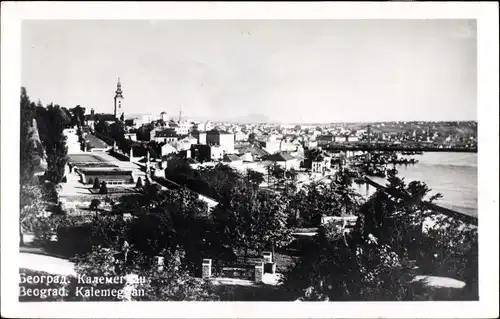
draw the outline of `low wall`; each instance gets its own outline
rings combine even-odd
[[[233,278],[237,279],[254,280],[255,272],[255,266],[251,265],[230,265],[228,266],[222,267],[218,273],[213,273],[218,277]]]

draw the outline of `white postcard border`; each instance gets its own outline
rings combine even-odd
[[[120,2],[2,2],[1,19],[1,70],[1,151],[2,174],[1,227],[2,248],[1,253],[1,295],[2,317],[31,317],[76,318],[107,317],[111,318],[216,317],[220,318],[235,317],[243,318],[252,317],[311,318],[340,317],[344,318],[391,317],[405,318],[428,317],[480,318],[498,315],[498,95],[498,3],[463,2],[419,3],[414,2],[310,3],[261,3],[173,2],[168,3]],[[283,303],[261,302],[186,302],[110,303],[106,302],[48,303],[19,303],[17,294],[18,288],[18,236],[19,175],[19,119],[18,102],[21,83],[20,70],[20,23],[22,19],[368,19],[434,19],[438,18],[457,19],[478,19],[478,109],[479,161],[478,168],[479,218],[480,302],[425,302],[373,303],[312,303],[299,302]]]

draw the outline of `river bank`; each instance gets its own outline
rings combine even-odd
[[[432,152],[412,156],[419,161],[416,165],[397,165],[398,175],[404,178],[407,183],[413,181],[421,181],[426,183],[431,190],[430,194],[441,193],[444,197],[437,201],[436,204],[472,216],[477,216],[478,209],[477,172],[477,154],[472,153]],[[353,184],[361,195],[367,197],[374,193],[375,188],[371,186]],[[386,178],[376,177],[369,177],[374,181],[385,186],[387,182]],[[392,164],[387,167],[392,168]]]

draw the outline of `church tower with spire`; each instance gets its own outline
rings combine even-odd
[[[124,115],[124,109],[123,102],[124,98],[122,94],[122,92],[120,78],[118,78],[117,87],[116,92],[115,90],[114,105],[114,114],[115,118],[121,119]]]

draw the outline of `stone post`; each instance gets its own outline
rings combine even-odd
[[[264,267],[264,263],[262,262],[260,262],[255,265],[255,281],[256,283],[260,283],[263,281]]]
[[[202,278],[210,278],[211,276],[211,272],[212,260],[210,259],[203,259],[202,268]]]
[[[162,271],[164,267],[164,257],[162,256],[155,256],[155,260],[158,268],[158,271]]]
[[[146,173],[149,174],[150,174],[151,170],[150,165],[150,153],[151,152],[147,151],[146,160],[147,160],[146,165]]]

